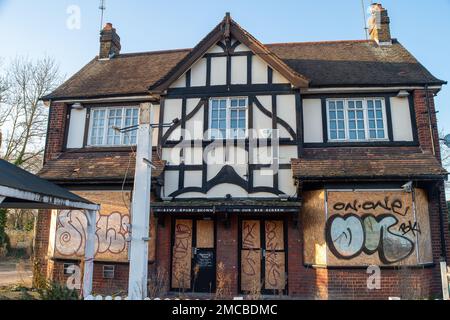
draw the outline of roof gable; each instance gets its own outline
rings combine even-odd
[[[164,77],[149,88],[150,92],[155,93],[160,93],[166,90],[170,85],[176,81],[186,72],[215,45],[221,46],[224,51],[229,53],[233,52],[237,44],[241,43],[245,45],[256,55],[266,62],[270,66],[288,80],[293,86],[298,88],[309,86],[309,79],[302,75],[296,72],[260,42],[236,23],[227,12],[223,20],[205,37],[168,73]],[[232,37],[238,40],[239,43],[231,44]]]

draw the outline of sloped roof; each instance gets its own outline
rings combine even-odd
[[[332,149],[328,155],[326,151],[322,150],[321,154],[313,152],[298,159],[292,159],[291,163],[294,177],[304,181],[311,180],[315,181],[328,180],[353,179],[374,179],[379,178],[384,179],[388,178],[395,179],[441,179],[449,174],[431,153],[424,153],[419,150],[409,149],[399,150],[398,152],[388,151],[384,148],[360,148],[345,152],[345,147],[338,152]]]
[[[37,195],[36,202],[40,202],[39,199],[49,198],[50,200],[46,200],[45,203],[55,203],[58,202],[50,199],[56,198],[62,200],[67,200],[72,202],[88,204],[93,204],[93,203],[54,184],[28,172],[4,160],[0,159],[0,186],[16,190],[22,192],[32,193]],[[24,200],[22,199],[9,199],[7,198],[3,204],[7,205],[8,201],[15,202]]]
[[[61,154],[57,159],[49,161],[42,168],[38,175],[43,178],[60,183],[79,182],[86,182],[93,181],[97,183],[104,182],[121,182],[126,178],[127,183],[134,180],[135,164],[135,153],[131,151],[90,151],[78,152],[66,152]],[[152,162],[156,168],[152,170],[152,177],[156,178],[160,176],[165,166],[165,162],[160,159],[156,152],[153,152],[153,157]]]
[[[349,86],[382,86],[405,85],[441,85],[445,82],[436,78],[402,45],[394,39],[392,45],[379,46],[375,41],[368,40],[292,43],[268,44],[267,47],[293,69],[300,72],[311,80],[310,87]]]
[[[140,95],[147,94],[149,86],[157,81],[172,69],[191,49],[182,49],[180,50],[171,50],[129,54],[120,54],[109,60],[99,60],[97,56],[84,67],[54,91],[43,99],[91,98],[109,96],[134,95]]]
[[[352,86],[440,85],[447,83],[436,78],[409,52],[395,39],[392,45],[379,46],[375,41],[367,40],[281,43],[263,45],[231,19],[230,30],[248,43],[251,49],[280,68],[300,80],[309,81],[309,87]],[[125,54],[120,54],[109,60],[100,60],[96,57],[77,73],[44,99],[75,99],[130,95],[146,95],[150,87],[155,88],[177,76],[180,70],[196,60],[203,48],[218,38],[224,27],[222,20],[194,49],[184,49]]]

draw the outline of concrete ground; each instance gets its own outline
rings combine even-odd
[[[27,260],[10,259],[0,258],[0,287],[6,287],[14,285],[18,285],[26,287],[31,287],[32,279],[32,272],[31,261]]]

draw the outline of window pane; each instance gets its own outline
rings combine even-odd
[[[335,118],[336,120],[336,112],[335,111],[331,111],[330,114],[330,119],[334,120]]]

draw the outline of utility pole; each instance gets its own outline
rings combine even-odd
[[[129,281],[128,296],[130,300],[144,300],[147,296],[148,260],[148,249],[150,222],[151,175],[152,165],[148,165],[152,158],[152,127],[150,123],[151,119],[151,103],[142,103],[140,106],[140,113],[137,137],[137,144],[135,174],[134,181],[133,196],[131,210],[131,230],[129,277]]]

